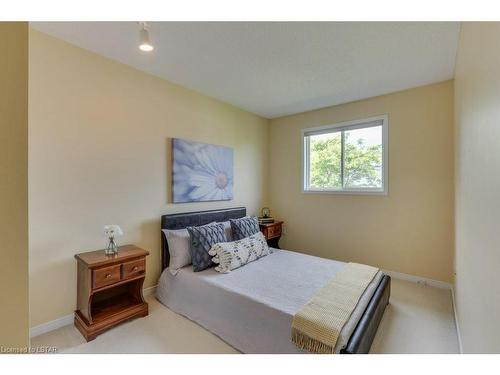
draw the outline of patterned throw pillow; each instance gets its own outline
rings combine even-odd
[[[187,227],[190,237],[191,245],[190,247],[193,269],[196,273],[214,265],[208,252],[214,244],[227,241],[223,224],[217,223],[212,223],[203,226],[191,227]]]
[[[244,238],[248,237],[256,233],[260,232],[258,221],[256,217],[251,217],[247,216],[239,219],[230,219],[231,227],[233,236],[233,240],[240,240]]]
[[[258,259],[271,253],[271,251],[262,233],[258,231],[258,233],[237,241],[214,244],[209,252],[214,263],[218,263],[214,270],[222,273],[226,273]]]

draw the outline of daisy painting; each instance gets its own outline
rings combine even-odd
[[[204,201],[233,200],[233,151],[231,148],[174,138],[172,142],[172,194],[174,203]]]

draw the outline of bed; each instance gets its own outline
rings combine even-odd
[[[290,341],[290,327],[294,315],[345,263],[284,250],[275,249],[272,254],[225,274],[218,273],[213,268],[194,273],[191,266],[183,267],[174,277],[167,269],[169,264],[169,251],[167,242],[162,233],[162,272],[157,289],[157,297],[160,302],[172,310],[196,322],[221,338],[235,348],[244,353],[304,353]],[[342,330],[338,342],[337,352],[344,354],[355,354],[368,353],[379,324],[390,296],[390,277],[379,272],[363,294],[351,317]],[[220,222],[246,216],[246,209],[242,207],[227,209],[164,215],[161,220],[161,229],[180,229],[193,225],[201,225],[216,221]]]

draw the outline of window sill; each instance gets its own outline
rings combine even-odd
[[[355,189],[351,190],[322,190],[304,189],[303,188],[302,193],[307,194],[326,194],[349,195],[378,195],[387,196],[388,194],[387,190],[359,190]]]

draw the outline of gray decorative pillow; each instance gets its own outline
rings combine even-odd
[[[237,241],[232,242],[218,243],[212,246],[209,252],[210,255],[213,256],[212,260],[218,264],[215,268],[216,272],[226,273],[247,264],[271,253],[263,234],[260,232],[253,235]]]
[[[224,225],[219,223],[212,223],[207,225],[195,227],[187,227],[189,234],[191,243],[190,247],[193,269],[196,272],[201,271],[214,265],[208,252],[214,244],[227,241],[224,229]]]
[[[229,242],[233,241],[232,236],[232,231],[230,223],[230,221],[225,221],[223,222],[219,222],[224,225],[224,228],[227,242]]]
[[[248,216],[238,219],[230,219],[233,240],[239,240],[250,236],[259,232],[260,230],[257,218]]]

